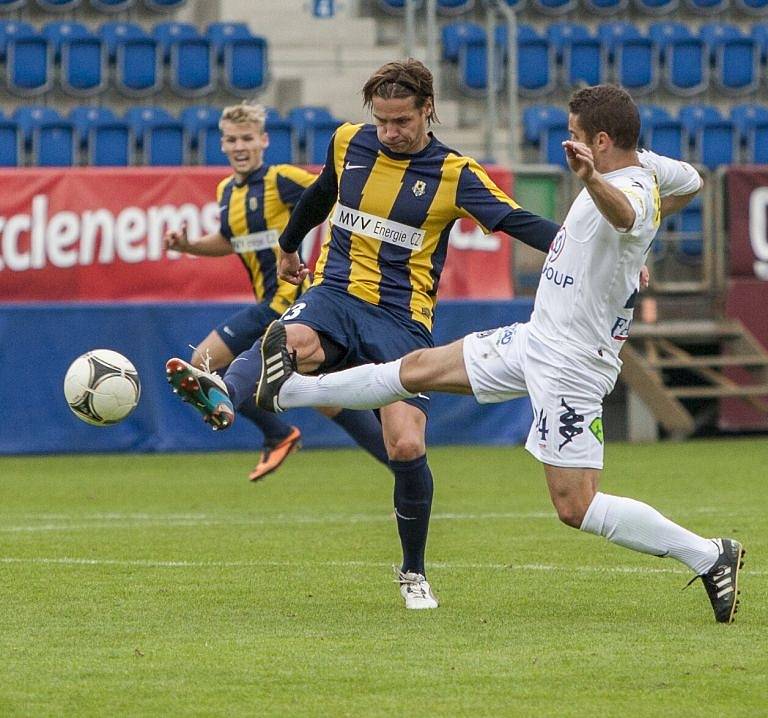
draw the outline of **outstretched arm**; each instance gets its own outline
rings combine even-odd
[[[229,241],[219,232],[205,235],[194,242],[189,241],[186,225],[184,223],[179,231],[167,231],[164,236],[164,244],[166,249],[198,256],[224,256],[232,253],[233,249]]]

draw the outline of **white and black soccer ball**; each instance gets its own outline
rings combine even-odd
[[[64,379],[64,392],[67,403],[74,414],[84,422],[98,426],[108,426],[116,423],[128,416],[138,403],[141,390],[138,374],[133,364],[120,353],[106,349],[94,349],[76,358],[68,369]]]

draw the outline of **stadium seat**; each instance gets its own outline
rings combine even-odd
[[[646,148],[658,153],[678,159],[684,159],[687,149],[687,137],[681,121],[672,118],[666,109],[657,105],[638,105],[641,122],[641,145]]]
[[[437,12],[444,16],[454,16],[469,12],[474,6],[476,0],[437,0]]]
[[[90,32],[86,26],[76,22],[52,22],[45,25],[42,31],[54,48],[54,57],[59,66],[59,73],[61,86],[65,93],[80,97],[98,94],[106,87],[107,77],[107,51],[100,38]]]
[[[206,38],[210,41],[214,48],[216,55],[216,60],[219,64],[223,64],[223,57],[224,45],[228,42],[235,39],[249,39],[253,37],[246,23],[240,22],[213,22],[207,26],[205,34]]]
[[[91,6],[97,11],[107,13],[119,13],[126,12],[134,6],[136,0],[89,0]]]
[[[553,122],[542,127],[540,138],[540,153],[541,161],[545,163],[559,165],[565,167],[567,163],[563,149],[562,143],[570,137],[567,120],[564,122]]]
[[[693,142],[694,151],[693,160],[705,165],[708,169],[713,169],[719,166],[732,163],[737,156],[738,134],[734,125],[731,121],[723,118],[715,107],[707,105],[690,105],[681,108],[679,116]]]
[[[458,62],[461,45],[470,41],[484,41],[485,37],[485,32],[482,26],[472,22],[455,22],[444,25],[442,29],[442,59],[446,61],[454,63]]]
[[[608,65],[602,43],[595,37],[576,38],[565,46],[562,63],[563,81],[569,87],[585,84],[590,85],[596,85],[605,82]]]
[[[126,112],[124,119],[133,132],[139,148],[143,148],[143,156],[144,164],[155,166],[175,166],[183,164],[186,158],[184,146],[184,128],[181,121],[177,120],[166,110],[160,107],[133,107]]]
[[[768,120],[756,122],[749,130],[747,138],[746,149],[746,162],[753,164],[768,164]]]
[[[661,15],[670,14],[679,8],[679,0],[634,0],[635,8],[642,13],[650,15]]]
[[[768,23],[756,24],[758,23],[752,25],[750,35],[757,43],[760,50],[761,62],[765,65],[768,61]]]
[[[523,113],[523,124],[524,138],[526,142],[540,148],[542,134],[544,129],[553,126],[558,126],[567,125],[568,119],[568,113],[563,109],[553,105],[534,105],[525,109]]]
[[[153,26],[151,34],[160,47],[163,60],[166,64],[170,63],[172,46],[182,40],[194,40],[199,38],[200,36],[195,25],[186,22],[167,21],[158,23]]]
[[[487,47],[485,39],[480,40],[468,40],[460,45],[458,62],[459,68],[459,87],[465,93],[471,95],[482,95],[486,89],[487,83],[486,70],[488,58]],[[503,81],[503,56],[501,52],[496,52],[495,65],[494,69],[496,78],[497,88],[500,88]]]
[[[111,120],[100,120],[90,125],[87,133],[86,148],[87,162],[89,166],[127,166],[133,164],[134,158],[134,138],[128,123],[122,120],[113,119]]]
[[[63,120],[40,122],[32,127],[32,161],[35,166],[71,166],[77,163],[77,146],[74,127],[69,121]]]
[[[293,134],[299,148],[303,149],[306,145],[307,133],[308,127],[318,123],[336,121],[332,114],[326,107],[314,106],[301,106],[292,109],[288,113],[287,118],[291,125],[293,130]]]
[[[722,12],[729,6],[730,0],[686,0],[686,2],[689,7],[694,13],[711,14],[716,14]]]
[[[597,28],[597,36],[607,50],[609,63],[613,63],[617,44],[629,40],[642,39],[642,35],[639,29],[631,23],[623,21],[613,21],[599,24]]]
[[[114,83],[121,94],[131,97],[141,97],[150,95],[158,91],[162,83],[162,58],[157,42],[143,31],[141,27],[133,23],[107,22],[101,26],[99,33],[107,47],[110,60],[114,68]]]
[[[0,118],[0,166],[5,167],[15,167],[23,164],[22,160],[23,156],[23,148],[22,133],[16,121]]]
[[[35,28],[29,23],[21,21],[11,20],[0,20],[0,60],[4,62],[6,59],[8,42],[13,39],[22,37],[33,36],[36,34]]]
[[[53,22],[49,22],[42,26],[40,33],[53,45],[54,59],[58,64],[61,58],[61,48],[63,43],[78,38],[89,37],[91,34],[87,26],[81,23],[72,21],[57,21]]]
[[[599,15],[611,15],[626,11],[630,0],[582,0],[582,7],[587,11]]]
[[[104,122],[114,121],[116,118],[113,111],[106,107],[84,106],[79,106],[71,109],[68,114],[67,118],[75,128],[76,138],[80,147],[84,149],[88,138],[88,132],[91,126],[97,123]]]
[[[569,13],[577,7],[577,0],[532,0],[532,8],[539,12],[549,15],[557,15]]]
[[[44,123],[56,123],[63,120],[62,116],[53,108],[40,105],[31,105],[18,108],[14,111],[12,118],[18,125],[22,135],[22,140],[26,149],[31,149],[32,131],[34,127]]]
[[[36,0],[36,4],[43,10],[49,12],[68,12],[73,10],[79,6],[82,0]]]
[[[696,197],[681,210],[678,226],[681,236],[676,248],[678,258],[684,261],[699,261],[702,255],[703,247],[703,239],[702,202],[701,197]]]
[[[221,109],[213,106],[205,105],[195,105],[186,108],[181,111],[179,118],[193,147],[197,147],[197,138],[200,131],[209,127],[214,127],[218,133],[218,124],[221,114]]]
[[[405,11],[405,0],[378,0],[378,6],[388,14],[399,15],[403,15]],[[422,4],[423,0],[417,0],[416,4],[417,10]]]
[[[328,146],[335,131],[342,124],[341,120],[332,117],[324,120],[317,119],[306,126],[306,146],[305,161],[308,163],[322,165],[325,161],[327,154]]]
[[[525,70],[518,72],[518,90],[521,95],[533,97],[547,93],[553,88],[556,72],[555,50],[544,37],[540,36],[532,26],[524,24],[518,25],[517,48],[518,52],[517,67]],[[507,24],[496,26],[495,35],[495,43],[500,50],[502,62],[506,63],[508,50],[507,31]],[[502,89],[504,82],[502,75],[497,89]]]
[[[291,124],[287,119],[281,117],[277,111],[271,108],[267,108],[266,129],[269,135],[269,145],[264,154],[264,161],[270,164],[292,163],[294,155],[294,142]]]
[[[746,103],[732,107],[730,114],[730,118],[738,134],[739,142],[742,147],[748,147],[750,142],[753,138],[753,129],[757,124],[768,123],[768,107],[752,103]]]
[[[659,57],[659,47],[648,37],[639,37],[617,41],[614,46],[614,71],[615,81],[634,95],[643,95],[652,91],[658,86],[660,61]]]
[[[221,139],[219,130],[217,126],[208,126],[200,129],[197,139],[197,147],[198,163],[205,165],[229,165],[228,159],[221,149]]]
[[[662,66],[662,79],[665,86],[674,94],[687,97],[700,93],[707,88],[709,81],[709,65],[707,48],[701,39],[693,36],[684,24],[676,22],[663,22],[653,24],[649,27],[648,35],[659,46]]]
[[[209,94],[214,88],[215,79],[214,68],[215,61],[213,47],[208,39],[202,37],[182,39],[172,43],[170,47],[169,78],[169,85],[176,94],[183,97],[198,97]]]
[[[735,7],[741,12],[748,15],[757,16],[763,16],[768,15],[768,0],[734,0]]]
[[[44,36],[37,34],[12,37],[8,40],[6,54],[6,85],[9,91],[20,96],[33,96],[43,94],[51,89],[54,77],[53,48]]]
[[[237,96],[248,97],[261,90],[265,87],[268,77],[267,42],[263,37],[255,36],[250,39],[238,39],[225,43],[222,71],[222,84],[231,93]]]
[[[187,0],[143,0],[144,4],[147,8],[156,12],[167,13],[172,12],[184,5]]]
[[[760,78],[760,47],[754,39],[742,35],[738,27],[723,23],[704,24],[700,29],[700,37],[706,44],[709,50],[710,63],[714,68],[714,76],[717,87],[730,94],[739,94],[751,92],[757,89]]]
[[[26,6],[27,0],[0,0],[0,12],[8,12],[22,9]]]

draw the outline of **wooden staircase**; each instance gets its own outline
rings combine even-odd
[[[732,319],[715,320],[668,320],[650,324],[633,324],[630,338],[620,354],[624,364],[621,374],[622,379],[648,407],[658,422],[670,435],[681,438],[691,435],[697,428],[696,417],[687,400],[734,398],[745,401],[760,411],[768,414],[768,352],[740,321]],[[747,381],[736,381],[732,376],[736,373]]]

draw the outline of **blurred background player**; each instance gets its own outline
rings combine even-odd
[[[432,74],[420,61],[412,59],[384,64],[366,82],[362,92],[365,106],[371,110],[375,124],[346,124],[335,131],[321,175],[302,195],[280,240],[281,253],[279,275],[300,288],[309,274],[296,252],[308,231],[326,218],[332,207],[331,229],[321,251],[312,288],[283,314],[289,346],[303,372],[325,372],[369,362],[385,362],[419,348],[434,346],[431,332],[440,276],[447,256],[449,232],[457,218],[472,218],[487,232],[502,230],[545,253],[560,226],[523,210],[494,184],[484,169],[473,159],[443,145],[428,129],[436,119]],[[386,447],[394,477],[394,508],[404,557],[397,578],[407,609],[430,609],[438,606],[425,575],[425,549],[433,492],[433,480],[426,456],[425,434],[429,397],[415,394],[380,409]],[[199,371],[181,371],[175,358],[168,363],[170,377],[192,401],[215,427],[229,425],[233,408],[250,401],[260,376],[261,347],[259,342],[234,361],[223,380]]]
[[[256,302],[228,318],[211,332],[193,351],[191,364],[212,371],[220,371],[228,367],[236,355],[251,347],[269,325],[291,306],[309,285],[308,281],[295,285],[277,277],[278,237],[287,224],[289,215],[305,188],[317,177],[301,168],[286,164],[266,165],[262,160],[269,141],[265,128],[265,109],[259,104],[243,103],[224,108],[219,121],[222,148],[234,173],[219,183],[216,196],[220,211],[220,230],[190,242],[185,229],[165,233],[165,248],[199,256],[222,256],[236,253],[248,272]],[[248,477],[255,482],[278,468],[291,452],[298,448],[301,437],[299,429],[256,407],[253,401],[244,401],[237,410],[262,430],[264,442],[258,463]],[[334,408],[322,411],[382,463],[387,462],[380,425],[373,412],[356,412]]]
[[[678,525],[643,502],[598,492],[603,462],[602,400],[614,387],[622,365],[618,354],[629,334],[641,270],[663,216],[683,208],[701,190],[701,178],[691,165],[637,150],[640,116],[629,94],[616,87],[605,85],[578,90],[569,103],[569,140],[563,143],[569,165],[585,186],[570,209],[545,261],[530,321],[470,335],[447,346],[414,352],[400,361],[354,369],[317,378],[292,375],[292,361],[285,348],[287,327],[276,321],[263,336],[264,357],[280,356],[263,374],[256,398],[265,409],[331,404],[370,409],[432,390],[474,395],[480,403],[502,402],[528,394],[535,414],[525,448],[543,464],[549,492],[560,519],[569,526],[604,537],[618,545],[647,554],[678,559],[702,579],[717,621],[731,624],[738,606],[738,578],[743,556],[742,544],[732,538],[705,539]]]

